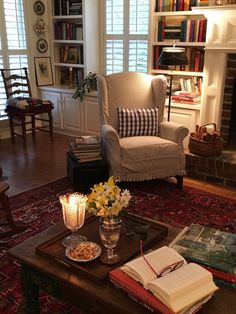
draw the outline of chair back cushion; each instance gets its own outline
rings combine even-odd
[[[117,108],[124,108],[128,109],[141,108],[150,108],[157,107],[159,108],[158,115],[159,122],[163,120],[163,112],[166,93],[166,85],[167,87],[166,79],[163,75],[155,77],[144,73],[128,72],[121,72],[105,76],[98,74],[98,95],[101,114],[101,120],[102,124],[108,124],[114,127],[118,132],[118,119]]]
[[[120,137],[139,136],[158,136],[158,107],[152,108],[137,108],[133,109],[119,108],[117,109],[118,113],[118,133]]]

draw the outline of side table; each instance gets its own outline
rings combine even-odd
[[[67,152],[67,174],[73,186],[74,191],[78,190],[82,192],[89,192],[89,190],[94,184],[108,180],[109,174],[108,165],[106,160],[98,160],[87,162],[80,162],[75,159],[71,153],[72,152]]]

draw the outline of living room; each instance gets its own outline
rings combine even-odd
[[[130,38],[119,34],[105,33],[105,6],[107,1],[107,16],[109,16],[111,1],[83,0],[83,15],[80,11],[79,1],[74,1],[73,9],[77,12],[75,17],[61,16],[55,12],[55,7],[60,1],[30,1],[24,0],[24,14],[26,41],[27,46],[4,50],[7,45],[7,32],[4,25],[2,37],[2,67],[17,67],[28,66],[30,81],[33,96],[51,100],[54,105],[53,113],[54,142],[50,140],[50,136],[42,132],[36,132],[35,142],[30,133],[27,134],[26,147],[23,147],[21,138],[16,137],[14,144],[11,140],[9,122],[4,111],[6,98],[2,78],[0,78],[1,89],[0,152],[0,165],[2,169],[1,181],[9,185],[8,193],[16,221],[20,214],[23,221],[22,208],[31,210],[32,203],[37,202],[42,205],[41,215],[47,208],[41,204],[42,198],[49,204],[49,213],[60,194],[71,187],[70,181],[57,181],[67,177],[67,154],[70,140],[82,134],[100,135],[100,125],[97,93],[93,91],[84,96],[82,101],[72,98],[78,83],[82,71],[84,77],[88,72],[108,74],[125,71],[144,72],[154,75],[164,73],[169,79],[170,71],[156,68],[153,47],[159,45],[155,38],[156,30],[154,26],[162,15],[171,16],[171,12],[156,12],[156,1],[140,1],[149,23],[147,33],[132,34]],[[224,151],[219,155],[208,158],[189,153],[188,148],[188,138],[184,141],[187,164],[187,174],[184,178],[183,189],[192,195],[199,190],[204,194],[196,194],[195,203],[198,196],[200,206],[206,210],[207,200],[212,201],[207,192],[214,195],[214,207],[219,202],[223,213],[226,207],[231,212],[230,217],[234,217],[236,195],[235,191],[236,171],[235,142],[229,141],[229,133],[231,120],[235,121],[235,116],[231,115],[231,103],[233,95],[233,84],[236,73],[235,21],[236,5],[226,3],[222,5],[214,5],[206,7],[197,7],[189,12],[173,13],[173,16],[196,16],[200,20],[206,18],[209,23],[207,42],[195,45],[205,50],[205,62],[203,71],[194,73],[189,71],[184,77],[202,77],[201,105],[187,105],[171,103],[171,121],[179,123],[188,128],[190,132],[194,132],[196,125],[215,123],[220,130],[224,141]],[[83,39],[59,39],[55,37],[55,26],[64,23],[83,25]],[[109,41],[116,42],[123,39],[126,43],[131,39],[135,41],[141,40],[145,45],[135,49],[135,65],[131,64],[129,69],[128,46],[124,47],[124,60],[120,62],[120,47],[114,45],[112,49],[108,45]],[[8,306],[6,300],[0,301],[0,308],[11,313],[20,313],[21,308],[14,299],[14,291],[19,291],[12,280],[4,285],[3,294],[7,295],[8,287],[10,300]],[[41,60],[46,61],[51,68],[51,76],[47,82],[40,83],[40,77],[35,67]],[[124,11],[119,11],[124,1],[118,1],[118,6],[112,9],[115,18],[116,8],[119,12],[118,17],[125,12],[124,17],[125,21],[123,31],[127,31],[128,19],[131,13],[126,0],[124,4]],[[64,61],[64,45],[74,49],[83,46],[83,65],[81,61],[81,48],[71,51],[76,54],[77,62],[67,56]],[[42,226],[39,222],[41,218],[37,217],[39,225],[32,223],[32,229],[27,235],[35,235]],[[2,241],[3,249],[18,243],[16,234],[9,243]],[[7,15],[9,1],[0,1],[0,9]],[[57,213],[45,225],[52,224],[63,218]],[[189,223],[175,212],[177,225]],[[177,81],[183,74],[176,70],[172,80]],[[62,187],[57,190],[50,184],[55,181]],[[229,296],[224,304],[230,313]],[[74,311],[63,305],[60,311]],[[193,43],[179,45],[188,48],[194,46]],[[42,192],[41,186],[45,186],[49,196]],[[142,9],[137,10],[137,17],[142,17]],[[8,56],[16,55],[22,58],[6,58]],[[18,194],[35,188],[28,194]],[[209,307],[201,313],[211,313]],[[46,303],[50,307],[50,300],[45,296]],[[167,119],[168,102],[167,100],[165,114]],[[137,67],[146,65],[146,71]],[[170,183],[175,185],[175,179],[169,179]],[[61,58],[59,51],[63,51],[63,61]],[[50,193],[56,194],[50,199]],[[148,212],[150,219],[153,212]],[[26,201],[25,196],[32,199]],[[230,225],[236,224],[232,220]],[[7,284],[13,285],[10,289]],[[172,42],[166,45],[172,46]],[[225,203],[225,199],[231,201]],[[180,193],[177,198],[181,199]],[[229,295],[233,294],[231,289]]]

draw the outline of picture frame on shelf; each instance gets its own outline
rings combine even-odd
[[[36,57],[34,58],[35,68],[36,78],[37,86],[45,86],[52,85],[54,84],[52,70],[51,58],[49,57]]]
[[[64,58],[64,62],[66,63],[77,64],[78,62],[78,49],[74,47],[70,47],[66,49],[65,48]]]
[[[34,12],[38,15],[43,15],[45,11],[45,6],[43,2],[39,0],[40,1],[36,1],[34,4]]]

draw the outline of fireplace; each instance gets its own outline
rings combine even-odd
[[[229,147],[235,148],[236,150],[236,77],[234,78],[233,93],[232,98],[231,115],[230,122],[229,135],[229,139],[228,144],[229,142]]]
[[[227,64],[225,82],[223,101],[221,121],[221,130],[222,136],[224,140],[225,147],[229,148],[236,149],[236,54],[227,54]]]

